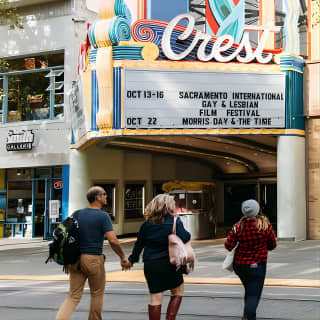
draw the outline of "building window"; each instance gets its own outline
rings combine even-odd
[[[29,58],[12,60],[8,60],[8,68],[7,72],[0,73],[0,122],[5,123],[25,121],[55,119],[62,119],[64,116],[64,80],[63,53],[56,55],[51,55],[44,58]],[[57,62],[62,65],[55,65]]]
[[[143,218],[144,208],[144,184],[126,184],[125,187],[125,202],[124,209],[125,219]]]
[[[3,103],[4,97],[3,88],[2,90],[3,86],[3,78],[0,74],[0,123],[2,123],[3,111]]]
[[[35,178],[51,178],[52,176],[52,168],[48,167],[38,167],[36,168],[35,169]]]
[[[162,189],[162,187],[163,183],[154,183],[153,186],[153,197],[157,196],[156,195],[165,193]]]
[[[38,72],[36,73],[31,73],[8,76],[8,101],[7,122],[12,122],[33,120],[48,119],[49,117],[50,96],[46,89],[49,85],[49,79],[45,77],[47,72]]]
[[[95,186],[99,186],[103,188],[106,192],[107,204],[101,209],[107,212],[112,220],[113,221],[115,221],[116,217],[116,184],[108,184],[94,183]]]

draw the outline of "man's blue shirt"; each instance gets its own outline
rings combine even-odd
[[[79,224],[80,238],[80,252],[85,254],[96,255],[102,255],[103,251],[103,244],[105,232],[112,231],[113,229],[112,223],[110,217],[105,211],[97,209],[85,208],[84,209],[77,211],[77,219]]]

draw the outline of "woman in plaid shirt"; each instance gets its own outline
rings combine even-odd
[[[273,250],[276,246],[276,241],[273,229],[268,219],[260,211],[259,205],[257,201],[250,199],[242,203],[241,209],[244,216],[241,219],[231,230],[225,243],[226,249],[230,251],[239,243],[234,256],[234,271],[239,277],[245,289],[244,305],[244,314],[242,320],[256,320],[256,311],[261,295],[263,289],[266,271],[266,266],[268,250]]]

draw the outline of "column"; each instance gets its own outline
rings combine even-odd
[[[286,76],[286,122],[285,126],[289,135],[281,136],[278,137],[277,153],[277,231],[279,239],[295,241],[306,239],[306,182],[305,133],[305,129],[303,107],[303,81],[304,59],[293,55],[287,54],[280,57],[280,67]]]
[[[306,239],[306,188],[305,165],[305,138],[296,136],[282,136],[278,137],[277,156],[277,235],[280,240],[287,240],[291,241],[304,240]]]
[[[86,151],[79,151],[75,149],[71,149],[70,154],[70,175],[69,198],[69,215],[71,215],[75,210],[83,208],[88,206],[88,202],[86,196],[87,191],[90,186],[90,182],[88,174],[88,162],[87,155]]]

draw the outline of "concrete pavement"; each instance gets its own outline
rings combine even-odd
[[[279,242],[277,249],[269,253],[268,268],[267,277],[265,282],[265,286],[276,287],[291,287],[320,288],[320,241],[315,241],[309,240],[298,242]],[[20,251],[37,250],[40,256],[45,256],[47,250],[48,242],[41,239],[0,239],[0,257],[2,255],[0,267],[0,280],[22,280],[65,281],[69,279],[61,272],[60,268],[54,262],[49,265],[45,265],[39,261],[36,269],[21,268],[17,269],[11,264],[6,262],[5,256],[11,256]],[[197,263],[195,271],[190,275],[185,277],[186,284],[236,285],[240,285],[240,281],[234,273],[230,273],[221,269],[221,264],[226,253],[223,244],[225,239],[215,239],[213,240],[193,241],[193,246],[197,256]],[[107,242],[105,242],[105,252],[107,256],[107,281],[114,282],[126,282],[141,283],[145,282],[143,274],[143,263],[136,264],[132,270],[126,272],[120,271],[120,267],[114,254],[109,255],[110,248]],[[131,251],[135,238],[119,239],[128,255]],[[30,261],[33,264],[38,259],[34,255]]]

